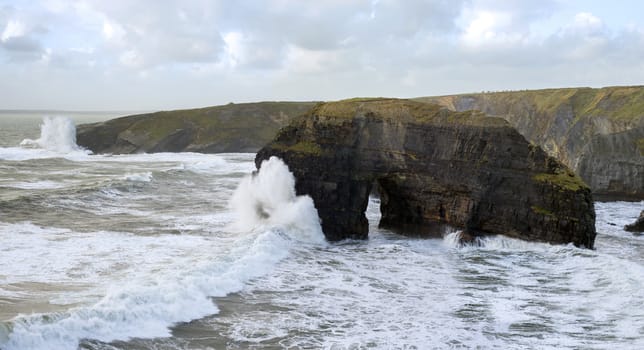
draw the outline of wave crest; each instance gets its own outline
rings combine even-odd
[[[74,122],[70,118],[58,116],[54,117],[44,117],[41,126],[41,137],[35,140],[31,139],[24,139],[19,145],[26,148],[40,148],[60,153],[73,153],[77,152],[92,153],[76,144],[76,130]]]
[[[310,196],[297,196],[295,190],[295,179],[285,163],[277,157],[273,157],[262,162],[260,169],[242,180],[231,199],[230,204],[236,216],[236,220],[233,225],[234,230],[246,232],[258,229],[282,228],[294,239],[310,242],[320,242],[324,240],[317,211]]]

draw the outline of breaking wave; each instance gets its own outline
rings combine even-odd
[[[35,140],[31,139],[24,139],[19,145],[26,148],[40,148],[59,153],[69,153],[80,152],[88,154],[92,153],[76,144],[76,130],[74,122],[70,118],[57,116],[58,117],[44,117],[41,126],[41,137]]]
[[[313,242],[320,242],[324,240],[317,211],[310,196],[296,196],[295,189],[295,179],[284,162],[275,156],[269,159],[262,162],[260,170],[243,179],[232,197],[231,205],[237,217],[232,227],[238,231],[245,231],[260,230],[272,228],[281,228],[295,239]]]
[[[293,176],[283,162],[275,157],[264,163],[259,172],[242,180],[231,201],[238,220],[232,225],[237,231],[217,232],[211,235],[160,235],[152,236],[115,232],[97,232],[87,234],[65,231],[63,237],[82,236],[87,241],[88,249],[81,249],[92,262],[92,254],[101,254],[103,260],[112,258],[135,270],[127,274],[127,279],[111,282],[98,298],[64,311],[18,316],[0,327],[0,348],[4,350],[19,349],[65,349],[78,347],[82,339],[93,339],[104,342],[134,338],[166,337],[171,335],[170,327],[179,322],[185,322],[218,313],[219,309],[211,298],[224,296],[241,290],[249,280],[268,274],[297,247],[304,248],[301,243],[319,243],[324,241],[316,210],[310,197],[295,196]],[[33,257],[41,256],[40,251],[73,256],[79,249],[77,240],[59,239],[60,231],[43,232],[47,239],[35,240]],[[29,224],[0,225],[0,234],[5,229],[15,237],[29,235],[38,228]],[[132,175],[133,181],[148,181],[152,176],[145,173]],[[48,264],[45,260],[31,264]],[[102,250],[88,247],[107,247]],[[65,272],[67,267],[62,266],[60,271]],[[120,250],[115,244],[123,246]]]

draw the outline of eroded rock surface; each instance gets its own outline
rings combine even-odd
[[[262,160],[276,155],[284,160],[295,175],[297,194],[308,194],[313,198],[327,239],[367,238],[369,224],[364,214],[372,187],[378,185],[381,197],[381,225],[388,227],[425,226],[442,223],[464,229],[470,235],[501,234],[526,240],[556,243],[573,243],[578,246],[593,248],[595,236],[595,215],[590,189],[582,180],[564,165],[548,155],[538,146],[531,144],[503,119],[487,117],[477,112],[453,112],[436,105],[396,99],[355,99],[319,105],[281,130],[273,141],[259,151],[255,160],[258,168]]]
[[[456,111],[478,110],[492,116],[497,116],[505,119],[530,141],[539,145],[550,154],[578,173],[590,186],[595,193],[607,199],[644,200],[644,86],[624,86],[597,89],[589,88],[571,88],[482,93],[420,98],[418,100],[425,102],[437,103]]]

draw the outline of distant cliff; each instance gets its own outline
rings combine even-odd
[[[220,106],[197,109],[168,111],[128,116],[98,123],[79,125],[77,129],[77,144],[98,153],[107,153],[120,154],[124,153],[185,152],[219,153],[224,152],[255,152],[274,137],[278,130],[296,116],[303,114],[316,104],[312,102],[262,102],[256,103],[231,104]]]
[[[501,117],[507,120],[523,135],[530,141],[540,145],[551,155],[556,157],[577,172],[591,187],[596,194],[619,198],[644,199],[644,87],[610,87],[598,89],[586,88],[575,88],[469,94],[435,97],[418,98],[417,101],[437,103],[456,111],[479,110],[489,115]]]
[[[503,119],[486,116],[479,112],[454,112],[437,105],[397,99],[353,99],[321,104],[280,130],[275,139],[257,153],[256,164],[259,169],[263,161],[275,155],[283,159],[295,176],[297,193],[313,197],[327,239],[366,238],[369,226],[364,213],[372,186],[377,186],[381,199],[381,226],[398,229],[404,234],[414,225],[413,231],[431,233],[431,226],[442,223],[464,229],[466,236],[500,234],[532,241],[573,244],[593,248],[595,236],[595,216],[591,192],[587,185],[567,167],[543,151],[539,146],[531,144]],[[259,211],[263,203],[257,203]]]
[[[623,199],[644,199],[644,87],[609,87],[601,89],[573,88],[507,92],[500,92],[417,98],[416,101],[436,103],[455,111],[479,110],[487,114],[505,119],[530,141],[538,145],[578,173],[597,195]],[[263,102],[257,103],[233,104],[197,109],[161,112],[124,117],[105,122],[78,126],[77,143],[97,153],[177,152],[188,151],[208,153],[229,152],[255,152],[272,139],[280,128],[297,116],[305,113],[316,105],[312,102]]]

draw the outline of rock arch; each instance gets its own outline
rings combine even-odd
[[[451,112],[438,106],[398,99],[354,99],[319,105],[281,130],[273,141],[258,152],[256,162],[258,168],[262,160],[274,155],[282,158],[295,175],[297,194],[308,194],[313,198],[327,239],[366,238],[368,234],[368,223],[364,214],[373,182],[378,183],[382,190],[381,225],[390,227],[444,223],[466,230],[470,235],[501,234],[522,239],[555,243],[573,243],[578,246],[593,247],[595,235],[593,202],[590,191],[580,178],[537,146],[530,144],[504,120],[485,116],[475,112]]]

